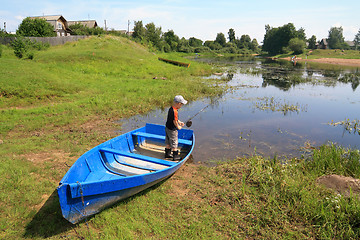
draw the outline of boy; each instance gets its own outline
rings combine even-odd
[[[172,106],[169,108],[165,131],[166,129],[166,135],[165,142],[166,146],[165,151],[165,158],[173,158],[174,162],[180,160],[179,152],[177,148],[178,146],[178,130],[180,130],[184,125],[184,123],[178,119],[178,111],[183,105],[187,104],[187,102],[181,95],[177,95],[174,99]],[[172,151],[173,155],[170,155]]]

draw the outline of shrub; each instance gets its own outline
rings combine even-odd
[[[17,58],[22,58],[27,51],[28,47],[28,44],[27,44],[25,39],[20,37],[16,38],[15,38],[11,45],[13,47],[15,56],[19,57]]]
[[[202,47],[198,47],[194,48],[194,52],[197,53],[211,52],[211,49],[207,47],[203,46]]]
[[[220,52],[223,53],[229,53],[234,54],[238,53],[238,50],[234,47],[225,47],[221,49]]]
[[[181,46],[178,48],[178,52],[191,53],[193,52],[193,49],[191,47],[185,46]]]
[[[31,48],[35,49],[39,51],[41,50],[45,50],[49,48],[50,46],[50,44],[48,43],[44,43],[36,41],[32,42],[31,40]]]
[[[33,60],[34,56],[34,52],[28,52],[27,54],[27,58],[31,60]]]
[[[91,28],[88,27],[81,24],[82,23],[77,23],[75,24],[70,26],[71,32],[72,30],[72,35],[100,35],[105,33],[105,30],[99,27]]]
[[[34,57],[34,52],[30,52],[28,53],[29,50],[38,50],[38,51],[46,49],[50,47],[51,46],[47,43],[45,43],[34,41],[34,42],[29,39],[21,37],[17,37],[11,44],[14,50],[14,54],[19,58],[23,58],[26,55],[28,59],[33,59]]]
[[[2,44],[0,44],[0,58],[2,55]]]
[[[288,44],[289,49],[293,51],[295,55],[296,54],[300,54],[303,53],[304,49],[305,49],[306,45],[305,41],[298,38],[292,38],[289,42],[289,46]]]

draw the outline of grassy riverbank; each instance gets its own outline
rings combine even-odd
[[[15,239],[20,238],[25,232],[25,227],[44,204],[49,201],[55,207],[50,211],[57,211],[57,201],[52,196],[59,181],[73,162],[85,151],[116,135],[115,130],[122,129],[115,121],[128,116],[147,112],[154,108],[167,107],[171,104],[174,95],[181,94],[190,100],[221,93],[222,89],[214,88],[211,81],[204,82],[201,76],[212,73],[212,67],[199,63],[193,63],[190,68],[183,68],[159,61],[158,56],[142,46],[124,38],[106,37],[95,37],[51,48],[45,51],[35,52],[34,60],[16,58],[12,49],[4,46],[0,63],[0,150],[1,160],[0,164],[1,192],[0,212],[2,216],[0,223],[0,238]],[[56,229],[65,222],[57,215],[57,224],[51,224],[50,228]],[[178,54],[167,58],[181,58]]]
[[[214,168],[188,164],[167,181],[110,208],[85,221],[74,226],[62,218],[55,189],[59,181],[73,162],[87,150],[116,135],[115,130],[122,128],[113,121],[121,118],[149,111],[154,108],[170,106],[173,95],[182,94],[190,100],[221,93],[223,89],[213,87],[217,83],[210,80],[205,81],[200,77],[214,71],[210,66],[192,61],[190,68],[184,68],[158,61],[158,56],[184,62],[191,62],[184,59],[181,54],[156,54],[125,38],[103,37],[95,37],[34,53],[34,60],[18,60],[9,47],[3,47],[0,62],[0,214],[0,239],[161,239],[200,239],[263,238],[267,239],[330,238],[359,238],[359,200],[354,197],[340,197],[316,184],[316,177],[332,173],[360,178],[359,152],[342,149],[332,146],[315,149],[311,157],[302,159],[291,159],[286,166],[275,159],[265,159],[259,156],[235,160]]]
[[[52,48],[46,51],[36,52],[34,60],[20,60],[11,55],[11,50],[7,49],[5,54],[0,60],[1,88],[0,86],[1,99],[0,104],[2,125],[0,138],[10,147],[10,152],[23,154],[34,151],[46,151],[50,148],[55,149],[61,149],[67,152],[78,152],[82,140],[95,144],[92,140],[99,141],[109,137],[103,131],[116,125],[111,121],[132,115],[147,112],[157,107],[164,107],[171,104],[171,95],[182,94],[190,100],[218,93],[222,90],[212,88],[211,83],[206,83],[199,77],[212,71],[209,66],[195,63],[189,69],[179,67],[159,61],[157,56],[141,46],[124,38],[93,38],[89,39]],[[86,149],[88,145],[80,148]]]

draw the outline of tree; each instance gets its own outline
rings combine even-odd
[[[180,52],[184,52],[188,53],[192,52],[192,49],[189,44],[189,43],[188,39],[187,41],[184,37],[180,39],[178,47],[178,51]]]
[[[164,33],[163,36],[164,41],[167,43],[171,51],[176,51],[180,40],[178,36],[176,35],[175,34],[173,30],[169,30],[169,31]]]
[[[222,48],[222,46],[218,43],[214,41],[208,41],[210,40],[206,41],[205,40],[204,46],[210,48],[212,50],[218,50]]]
[[[241,49],[243,48],[248,49],[252,48],[250,47],[251,43],[251,39],[249,35],[242,35],[239,41],[237,41],[237,47]]]
[[[342,49],[344,45],[343,28],[341,27],[332,27],[329,31],[328,39],[327,40],[329,47],[329,48],[334,49]]]
[[[360,44],[360,28],[358,32],[355,36],[354,41],[355,48],[357,51],[357,49]]]
[[[295,54],[299,54],[303,53],[303,51],[306,46],[306,45],[305,41],[298,38],[294,38],[289,41],[289,45],[290,51],[291,49],[294,53]]]
[[[223,47],[224,47],[226,43],[226,39],[223,33],[218,33],[216,38],[215,42],[219,44]]]
[[[301,27],[300,29],[299,29],[294,33],[296,38],[300,39],[301,40],[306,41],[306,38],[305,29]]]
[[[308,49],[315,49],[316,47],[316,36],[314,35],[312,35],[312,37],[308,39]]]
[[[251,41],[250,46],[250,50],[254,51],[254,52],[258,51],[258,47],[259,45],[256,39],[255,38]]]
[[[282,53],[284,48],[288,47],[289,41],[293,38],[297,38],[304,41],[306,40],[305,31],[302,27],[298,30],[297,31],[293,23],[288,23],[288,24],[281,26],[283,27],[273,28],[268,25],[265,26],[266,33],[265,34],[263,42],[263,46],[262,49],[272,55],[275,55],[279,53]]]
[[[17,34],[21,36],[32,37],[51,37],[56,36],[53,26],[44,19],[37,18],[33,19],[32,20],[30,17],[26,17],[19,26],[18,31],[17,29]]]
[[[189,45],[192,47],[202,47],[203,43],[203,41],[199,39],[192,37],[190,38],[189,39]]]
[[[229,29],[228,36],[229,42],[233,42],[231,43],[235,42],[236,36],[235,38],[235,33],[234,29],[230,28],[232,29]]]
[[[160,42],[162,31],[161,32],[161,27],[157,28],[154,23],[149,23],[145,25],[145,36],[147,41],[152,43],[152,44],[158,48],[160,48]]]
[[[141,41],[141,40],[145,39],[145,33],[146,31],[143,25],[142,21],[134,21],[134,25],[132,37]]]

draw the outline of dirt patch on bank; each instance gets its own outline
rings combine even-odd
[[[340,65],[345,66],[349,66],[360,67],[360,59],[350,59],[332,58],[327,58],[311,59],[307,59],[299,58],[300,57],[296,58],[296,61],[305,62],[313,62],[329,64]],[[291,58],[289,57],[285,58],[280,58],[286,60],[291,61]]]
[[[332,64],[339,65],[351,66],[360,67],[360,59],[347,59],[329,58],[322,58],[318,59],[302,59],[302,61],[306,61],[322,63]]]
[[[360,179],[356,179],[351,177],[347,177],[333,174],[334,175],[329,175],[323,176],[317,179],[317,183],[333,190],[338,193],[343,195],[344,196],[349,197],[351,192],[356,195],[360,196]]]

